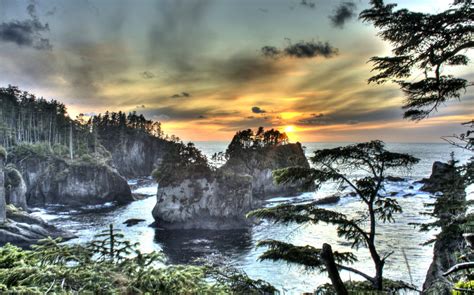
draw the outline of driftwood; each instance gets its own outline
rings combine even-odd
[[[474,262],[466,262],[464,263],[460,263],[455,265],[449,269],[444,273],[443,272],[443,276],[447,276],[451,274],[452,273],[467,269],[474,269]]]

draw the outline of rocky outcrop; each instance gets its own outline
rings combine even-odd
[[[246,150],[237,157],[232,157],[220,168],[225,171],[229,171],[233,173],[250,175],[252,178],[252,191],[254,199],[266,199],[281,196],[288,196],[295,195],[304,191],[301,183],[294,183],[279,185],[274,182],[272,174],[273,170],[294,166],[309,168],[309,164],[300,143],[288,144],[268,147],[252,150]],[[306,191],[312,191],[314,188],[306,188]]]
[[[270,197],[296,194],[302,191],[302,183],[283,185],[278,185],[273,182],[272,170],[294,166],[310,168],[300,143],[266,147],[265,148],[242,150],[238,156],[231,157],[226,164],[215,171],[200,161],[201,165],[191,164],[187,166],[182,164],[183,169],[176,169],[178,163],[174,162],[168,169],[161,167],[162,171],[168,171],[165,178],[161,172],[161,179],[157,194],[157,202],[152,212],[157,227],[172,229],[222,229],[241,228],[249,225],[249,220],[245,218],[246,213],[261,204],[262,200]],[[166,164],[171,160],[165,160]],[[170,158],[174,160],[180,159]]]
[[[112,159],[112,164],[119,172],[123,176],[129,178],[133,178],[146,176],[150,176],[152,171],[156,167],[164,153],[165,153],[170,146],[170,142],[144,133],[134,132],[127,133],[123,136],[115,138],[109,138],[104,135],[101,141],[102,145],[111,153]]]
[[[4,167],[7,156],[7,153],[5,149],[1,146],[0,147],[0,224],[3,224],[6,220],[6,197],[4,185],[5,184],[4,173]]]
[[[429,178],[422,179],[420,182],[423,183],[421,190],[432,193],[442,192],[446,185],[452,178],[454,173],[456,173],[453,165],[437,161],[433,163],[432,172]]]
[[[437,234],[433,249],[433,260],[428,270],[425,281],[423,285],[423,294],[434,294],[438,295],[445,294],[451,294],[451,290],[452,284],[442,274],[458,262],[458,255],[462,250],[465,244],[462,235],[462,230],[459,225],[466,212],[465,204],[466,198],[466,186],[462,175],[456,170],[455,165],[438,162],[433,163],[432,175],[424,181],[423,189],[429,192],[441,192],[442,194],[435,202],[432,215],[437,218],[436,225],[441,227],[441,231]]]
[[[16,164],[25,181],[27,189],[26,196],[27,204],[31,206],[43,206],[47,204],[59,204],[71,206],[76,206],[102,204],[108,202],[126,203],[133,200],[130,189],[125,179],[115,170],[105,164],[96,163],[81,161],[70,162],[60,158],[51,156],[32,156],[24,157],[20,159],[14,156],[12,161]]]
[[[62,241],[75,238],[73,234],[67,231],[59,229],[47,223],[41,219],[30,215],[25,211],[18,209],[11,205],[7,205],[7,221],[0,225],[0,246],[9,243],[25,248],[27,248],[41,240],[49,237],[54,238],[62,238]]]
[[[158,188],[157,201],[152,213],[156,221],[154,225],[158,227],[169,229],[229,229],[245,227],[248,223],[245,217],[246,213],[251,210],[253,204],[252,195],[252,180],[250,176],[246,175],[229,174],[222,171],[217,171],[212,177],[195,179],[186,179],[178,185],[173,185]]]
[[[28,209],[27,208],[27,204],[26,197],[27,188],[25,182],[22,177],[20,173],[16,168],[11,165],[7,165],[4,172],[5,178],[5,184],[6,202],[24,210]]]

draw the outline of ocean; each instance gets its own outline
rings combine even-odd
[[[312,291],[319,285],[329,281],[326,275],[282,262],[261,261],[257,259],[265,249],[255,248],[257,241],[265,239],[275,239],[299,245],[310,245],[318,247],[325,243],[330,243],[335,251],[350,251],[350,244],[337,236],[335,228],[324,224],[299,226],[293,225],[289,226],[277,225],[265,221],[246,230],[214,231],[202,230],[180,231],[167,231],[155,229],[147,226],[153,222],[151,211],[156,201],[155,197],[157,185],[153,184],[137,188],[134,192],[151,196],[119,208],[111,204],[66,211],[56,207],[37,210],[36,214],[61,227],[74,232],[80,237],[68,243],[83,243],[92,239],[94,235],[111,224],[125,233],[125,237],[134,242],[139,242],[141,250],[146,251],[160,250],[166,254],[170,263],[191,263],[198,258],[222,262],[239,268],[253,278],[266,280],[279,289],[282,294],[299,294]],[[422,223],[430,221],[430,217],[419,213],[427,210],[425,205],[434,201],[433,195],[419,191],[421,185],[414,182],[430,175],[433,161],[448,161],[452,152],[461,163],[466,162],[473,154],[445,143],[387,143],[386,148],[390,151],[411,154],[421,160],[410,171],[392,171],[391,175],[405,177],[407,181],[386,184],[386,192],[394,195],[402,207],[404,212],[395,216],[396,223],[380,224],[378,228],[377,245],[381,253],[394,252],[387,262],[384,274],[388,278],[410,282],[421,288],[427,271],[432,259],[432,246],[421,245],[433,237],[435,231],[422,233],[409,223]],[[265,206],[271,206],[285,202],[306,202],[334,193],[335,187],[327,184],[319,192],[305,193],[298,196],[286,196],[269,200]],[[364,207],[355,197],[345,197],[337,205],[327,205],[323,207],[353,216]],[[374,272],[368,249],[362,248],[354,252],[359,260],[352,266],[370,274]],[[196,144],[209,158],[213,153],[226,150],[227,142],[196,142]],[[342,146],[350,143],[303,143],[306,155],[310,157],[314,150]],[[127,227],[122,223],[129,218],[141,218],[147,220],[132,227]],[[343,272],[342,276],[344,280],[352,279],[359,280],[355,275]],[[469,187],[469,197],[473,199],[472,190]]]

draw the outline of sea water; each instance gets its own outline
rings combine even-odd
[[[112,224],[125,233],[126,238],[134,242],[139,242],[142,251],[163,250],[171,263],[191,263],[198,258],[222,262],[243,270],[252,278],[265,280],[273,284],[284,294],[296,294],[313,291],[315,287],[329,281],[326,275],[282,262],[260,261],[258,259],[265,249],[255,248],[257,241],[265,239],[275,239],[299,245],[311,245],[318,248],[324,243],[329,243],[336,251],[354,251],[359,260],[352,266],[372,275],[374,268],[367,249],[351,250],[350,243],[337,236],[335,227],[323,224],[313,225],[276,225],[265,221],[248,229],[223,231],[196,230],[184,231],[167,231],[148,227],[153,221],[151,213],[156,201],[157,184],[151,184],[136,188],[134,192],[150,197],[119,207],[107,205],[96,207],[85,207],[80,210],[66,211],[59,207],[42,209],[35,213],[60,227],[73,231],[80,237],[69,243],[83,243],[91,240],[95,234]],[[406,178],[406,181],[386,183],[386,194],[394,194],[403,209],[403,213],[395,215],[396,223],[380,224],[377,228],[377,246],[381,254],[393,252],[386,264],[384,275],[389,278],[411,282],[421,288],[427,271],[432,259],[432,246],[423,246],[436,232],[421,232],[409,223],[422,223],[430,221],[429,217],[419,213],[427,210],[425,204],[434,202],[434,196],[420,191],[421,185],[414,182],[430,175],[433,161],[449,161],[451,151],[461,163],[466,162],[473,154],[445,143],[388,143],[386,148],[391,151],[411,154],[421,160],[409,171],[392,171],[392,175]],[[298,196],[285,196],[268,200],[265,206],[272,206],[286,202],[307,202],[334,193],[336,187],[329,185],[316,193],[305,193]],[[326,205],[322,207],[356,217],[358,211],[364,210],[364,206],[354,197],[348,197],[333,205]],[[225,150],[227,143],[221,142],[197,142],[196,144],[209,158],[213,153]],[[315,150],[340,146],[348,143],[303,143],[306,155],[310,156]],[[123,222],[131,218],[145,219],[145,221],[128,228]],[[343,279],[361,279],[355,275],[342,272]],[[134,184],[135,180],[130,180],[130,184]]]

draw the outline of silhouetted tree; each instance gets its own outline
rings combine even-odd
[[[419,120],[426,117],[443,103],[452,99],[460,99],[461,91],[474,84],[466,79],[443,73],[443,69],[453,66],[468,65],[470,61],[465,52],[474,48],[474,25],[473,21],[474,7],[472,0],[454,0],[450,8],[437,14],[413,12],[406,9],[394,10],[397,4],[384,4],[384,0],[371,0],[371,8],[361,12],[360,17],[363,21],[370,22],[377,28],[382,39],[390,42],[393,47],[392,52],[394,56],[382,57],[373,57],[369,60],[375,64],[374,69],[378,74],[370,78],[368,82],[382,83],[392,81],[398,84],[406,95],[406,101],[403,107],[406,111],[404,117],[415,120]],[[422,79],[412,79],[413,74],[418,76],[418,72],[424,75]]]
[[[267,130],[265,131],[263,127],[259,127],[257,131],[255,132],[251,129],[242,130],[237,132],[234,136],[225,153],[227,159],[240,155],[243,151],[251,149],[252,150],[257,150],[263,148],[280,145],[287,144],[289,140],[286,134],[274,129]]]
[[[396,200],[382,195],[386,173],[394,169],[406,169],[417,163],[418,159],[406,154],[395,153],[385,150],[384,145],[380,140],[341,147],[315,151],[314,156],[310,158],[314,168],[292,167],[274,171],[274,177],[277,183],[287,183],[305,179],[309,185],[316,181],[316,188],[327,182],[338,182],[340,191],[344,185],[349,186],[365,206],[366,210],[353,219],[343,214],[318,207],[315,203],[299,205],[285,204],[270,208],[259,209],[249,213],[249,216],[268,219],[282,224],[295,223],[299,224],[310,223],[317,224],[321,222],[336,225],[338,235],[350,241],[352,248],[366,247],[369,251],[375,268],[375,275],[373,276],[346,265],[356,260],[352,253],[342,253],[334,252],[334,258],[338,269],[352,272],[361,276],[370,282],[376,290],[383,290],[383,270],[387,259],[392,253],[380,254],[376,246],[377,222],[394,222],[394,213],[400,213],[402,209]],[[272,240],[258,242],[258,246],[265,246],[269,248],[260,259],[280,260],[303,265],[307,267],[323,270],[327,269],[327,259],[325,260],[320,249],[309,246],[296,246],[284,242]],[[356,170],[365,171],[367,176],[357,179],[351,179],[348,173]]]
[[[160,185],[165,186],[178,182],[189,177],[200,178],[206,178],[211,176],[211,168],[205,155],[190,142],[186,144],[179,142],[171,142],[169,147],[161,162],[152,174],[155,179]]]

